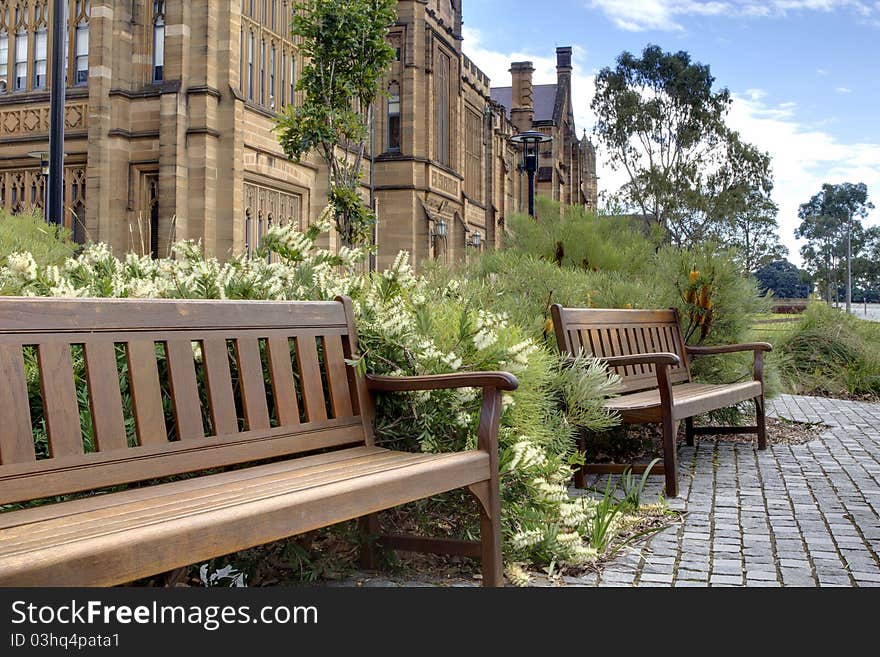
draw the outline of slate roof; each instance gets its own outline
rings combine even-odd
[[[554,115],[556,106],[557,92],[557,84],[533,85],[533,94],[535,111],[534,122],[551,121],[557,118]],[[499,87],[491,89],[491,99],[502,105],[506,108],[509,118],[512,104],[512,87]]]

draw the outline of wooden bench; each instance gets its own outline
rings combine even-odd
[[[79,300],[4,298],[0,302],[0,505],[8,505],[0,517],[0,586],[114,586],[352,519],[360,519],[363,565],[374,566],[377,548],[442,552],[482,558],[483,585],[502,585],[497,436],[503,391],[517,388],[517,380],[509,373],[468,373],[407,378],[362,376],[349,364],[358,351],[351,301],[290,303],[191,301]],[[457,454],[412,454],[380,448],[375,443],[371,425],[375,393],[467,387],[484,390],[477,449]],[[482,539],[476,543],[412,537],[379,537],[377,512],[458,488],[468,488],[479,501]],[[37,353],[48,446],[34,440],[25,361]],[[94,440],[83,440],[72,360],[83,357]],[[131,486],[78,499],[10,509],[11,504],[127,485]]]
[[[673,309],[656,311],[580,309],[564,308],[557,304],[551,308],[558,347],[562,353],[572,357],[585,353],[601,359],[622,378],[622,393],[605,405],[618,414],[624,424],[640,424],[657,423],[663,426],[664,465],[651,471],[655,474],[665,474],[667,496],[678,496],[676,443],[679,423],[685,420],[687,443],[692,446],[697,434],[757,434],[759,449],[766,450],[766,432],[763,375],[763,354],[772,350],[771,344],[759,343],[717,347],[692,347],[685,345],[677,311]],[[734,353],[754,351],[754,380],[725,385],[693,383],[688,357]],[[693,417],[725,408],[754,399],[757,418],[756,427],[694,427]],[[626,466],[615,464],[587,464],[576,473],[576,485],[583,488],[585,473],[621,473]],[[644,472],[644,467],[634,466],[633,472]]]

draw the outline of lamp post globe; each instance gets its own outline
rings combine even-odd
[[[522,146],[522,169],[528,174],[528,193],[529,215],[535,219],[535,177],[539,167],[538,165],[541,145],[552,141],[552,137],[536,130],[531,130],[518,134],[511,138],[512,142]]]

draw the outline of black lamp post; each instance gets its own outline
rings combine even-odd
[[[48,197],[46,212],[46,218],[49,223],[63,224],[64,123],[64,114],[66,90],[65,69],[65,54],[64,50],[66,22],[66,11],[67,3],[63,0],[54,0],[53,4],[52,61],[52,76],[50,92],[50,131]]]
[[[536,216],[535,211],[535,178],[538,168],[540,149],[540,145],[552,141],[552,137],[548,136],[541,132],[533,130],[529,130],[511,138],[512,143],[521,144],[523,153],[522,168],[528,175],[528,192],[529,214],[533,218]]]

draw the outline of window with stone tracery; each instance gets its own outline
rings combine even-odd
[[[33,168],[0,170],[0,209],[15,213],[44,209],[46,196],[46,178],[37,166]],[[86,190],[86,171],[84,165],[65,167],[64,202],[64,225],[71,230],[75,240],[80,244],[86,240],[85,224]]]
[[[247,100],[277,111],[295,101],[296,46],[289,32],[293,9],[293,0],[265,0],[261,2],[241,1],[240,56],[240,74],[239,89]]]
[[[50,27],[53,18],[51,4],[48,0],[0,0],[0,93],[18,93],[48,89],[50,68],[48,60],[50,41]],[[66,78],[69,86],[85,86],[88,81],[89,26],[90,0],[67,0],[68,28],[65,39]]]
[[[245,251],[247,255],[253,255],[259,248],[265,235],[269,228],[276,226],[291,224],[301,229],[301,195],[286,192],[246,181],[244,185],[244,197],[245,232],[244,239]]]

